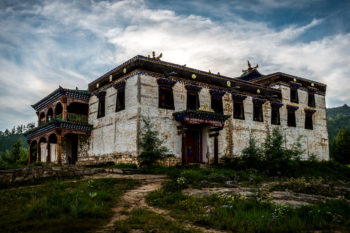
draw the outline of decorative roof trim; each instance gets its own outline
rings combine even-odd
[[[54,119],[49,122],[41,126],[32,129],[24,133],[24,135],[27,139],[31,139],[32,138],[48,132],[54,129],[59,128],[81,131],[86,132],[91,132],[93,126],[89,124],[73,122],[66,121],[55,119]]]
[[[76,99],[84,100],[88,101],[90,96],[89,92],[84,90],[77,90],[67,89],[60,87],[59,88],[55,90],[47,96],[42,99],[36,103],[32,105],[31,106],[37,111],[38,111],[46,106],[51,103],[57,100],[59,97],[64,96],[65,96]]]

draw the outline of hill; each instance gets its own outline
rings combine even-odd
[[[350,108],[347,104],[343,104],[345,105],[333,108],[328,108],[327,111],[327,124],[329,136],[330,143],[337,134],[342,127],[346,127],[350,129]]]

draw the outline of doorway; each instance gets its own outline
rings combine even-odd
[[[75,164],[77,160],[78,154],[78,135],[74,134],[67,134],[65,137],[66,141],[66,145],[67,159],[69,164]]]
[[[202,145],[201,138],[201,130],[199,129],[188,129],[186,132],[186,145],[187,163],[200,163],[202,162],[201,149],[201,143]]]

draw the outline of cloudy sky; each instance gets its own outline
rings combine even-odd
[[[34,1],[12,0],[0,0],[0,131],[17,125],[36,121],[35,111],[29,106],[55,89],[60,85],[64,87],[86,89],[89,83],[124,61],[138,54],[146,56],[154,51],[163,53],[163,60],[223,74],[232,77],[237,77],[246,66],[246,61],[250,60],[253,65],[259,64],[261,74],[266,74],[279,71],[326,83],[328,87],[327,98],[327,107],[333,107],[346,103],[350,104],[350,0],[291,0],[211,1],[189,0],[166,1],[160,0],[84,1],[44,0]]]

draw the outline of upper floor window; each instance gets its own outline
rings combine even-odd
[[[198,93],[201,89],[200,87],[191,85],[187,85],[186,87],[187,91],[187,110],[198,110],[200,106],[199,97]]]
[[[298,89],[296,88],[290,88],[290,101],[294,103],[298,103],[299,102],[298,99]]]
[[[97,96],[99,100],[98,105],[98,111],[97,118],[104,117],[105,115],[105,98],[106,92],[104,91],[99,93],[98,92]]]
[[[123,89],[119,89],[117,93],[116,106],[116,112],[120,111],[125,109],[125,88],[121,88]]]
[[[266,100],[258,99],[253,99],[253,119],[254,121],[263,122],[263,106],[262,106],[265,101]]]
[[[244,120],[245,119],[244,110],[244,98],[245,100],[246,96],[239,95],[235,94],[234,94],[232,95],[233,101],[233,118],[238,119],[240,119]]]
[[[295,112],[298,108],[299,107],[291,106],[287,106],[288,115],[287,116],[287,125],[290,127],[296,127],[296,119]]]
[[[313,113],[316,111],[312,110],[305,109],[304,112],[305,110],[305,129],[308,129],[312,130],[313,128]]]
[[[315,96],[313,91],[309,91],[308,94],[308,106],[313,107],[315,107]]]
[[[121,81],[121,82],[115,84],[114,87],[117,91],[116,103],[115,112],[117,112],[125,109],[125,81]]]
[[[279,103],[271,103],[271,124],[278,125],[280,125],[280,107],[283,105]]]
[[[211,98],[211,108],[215,111],[213,112],[223,114],[223,105],[222,96],[223,96],[225,92],[217,90],[210,90]]]
[[[164,78],[165,79],[158,79],[157,81],[159,85],[159,98],[158,96],[159,102],[159,108],[170,109],[174,110],[174,103],[173,90],[172,88],[173,86],[176,82],[172,80]]]

